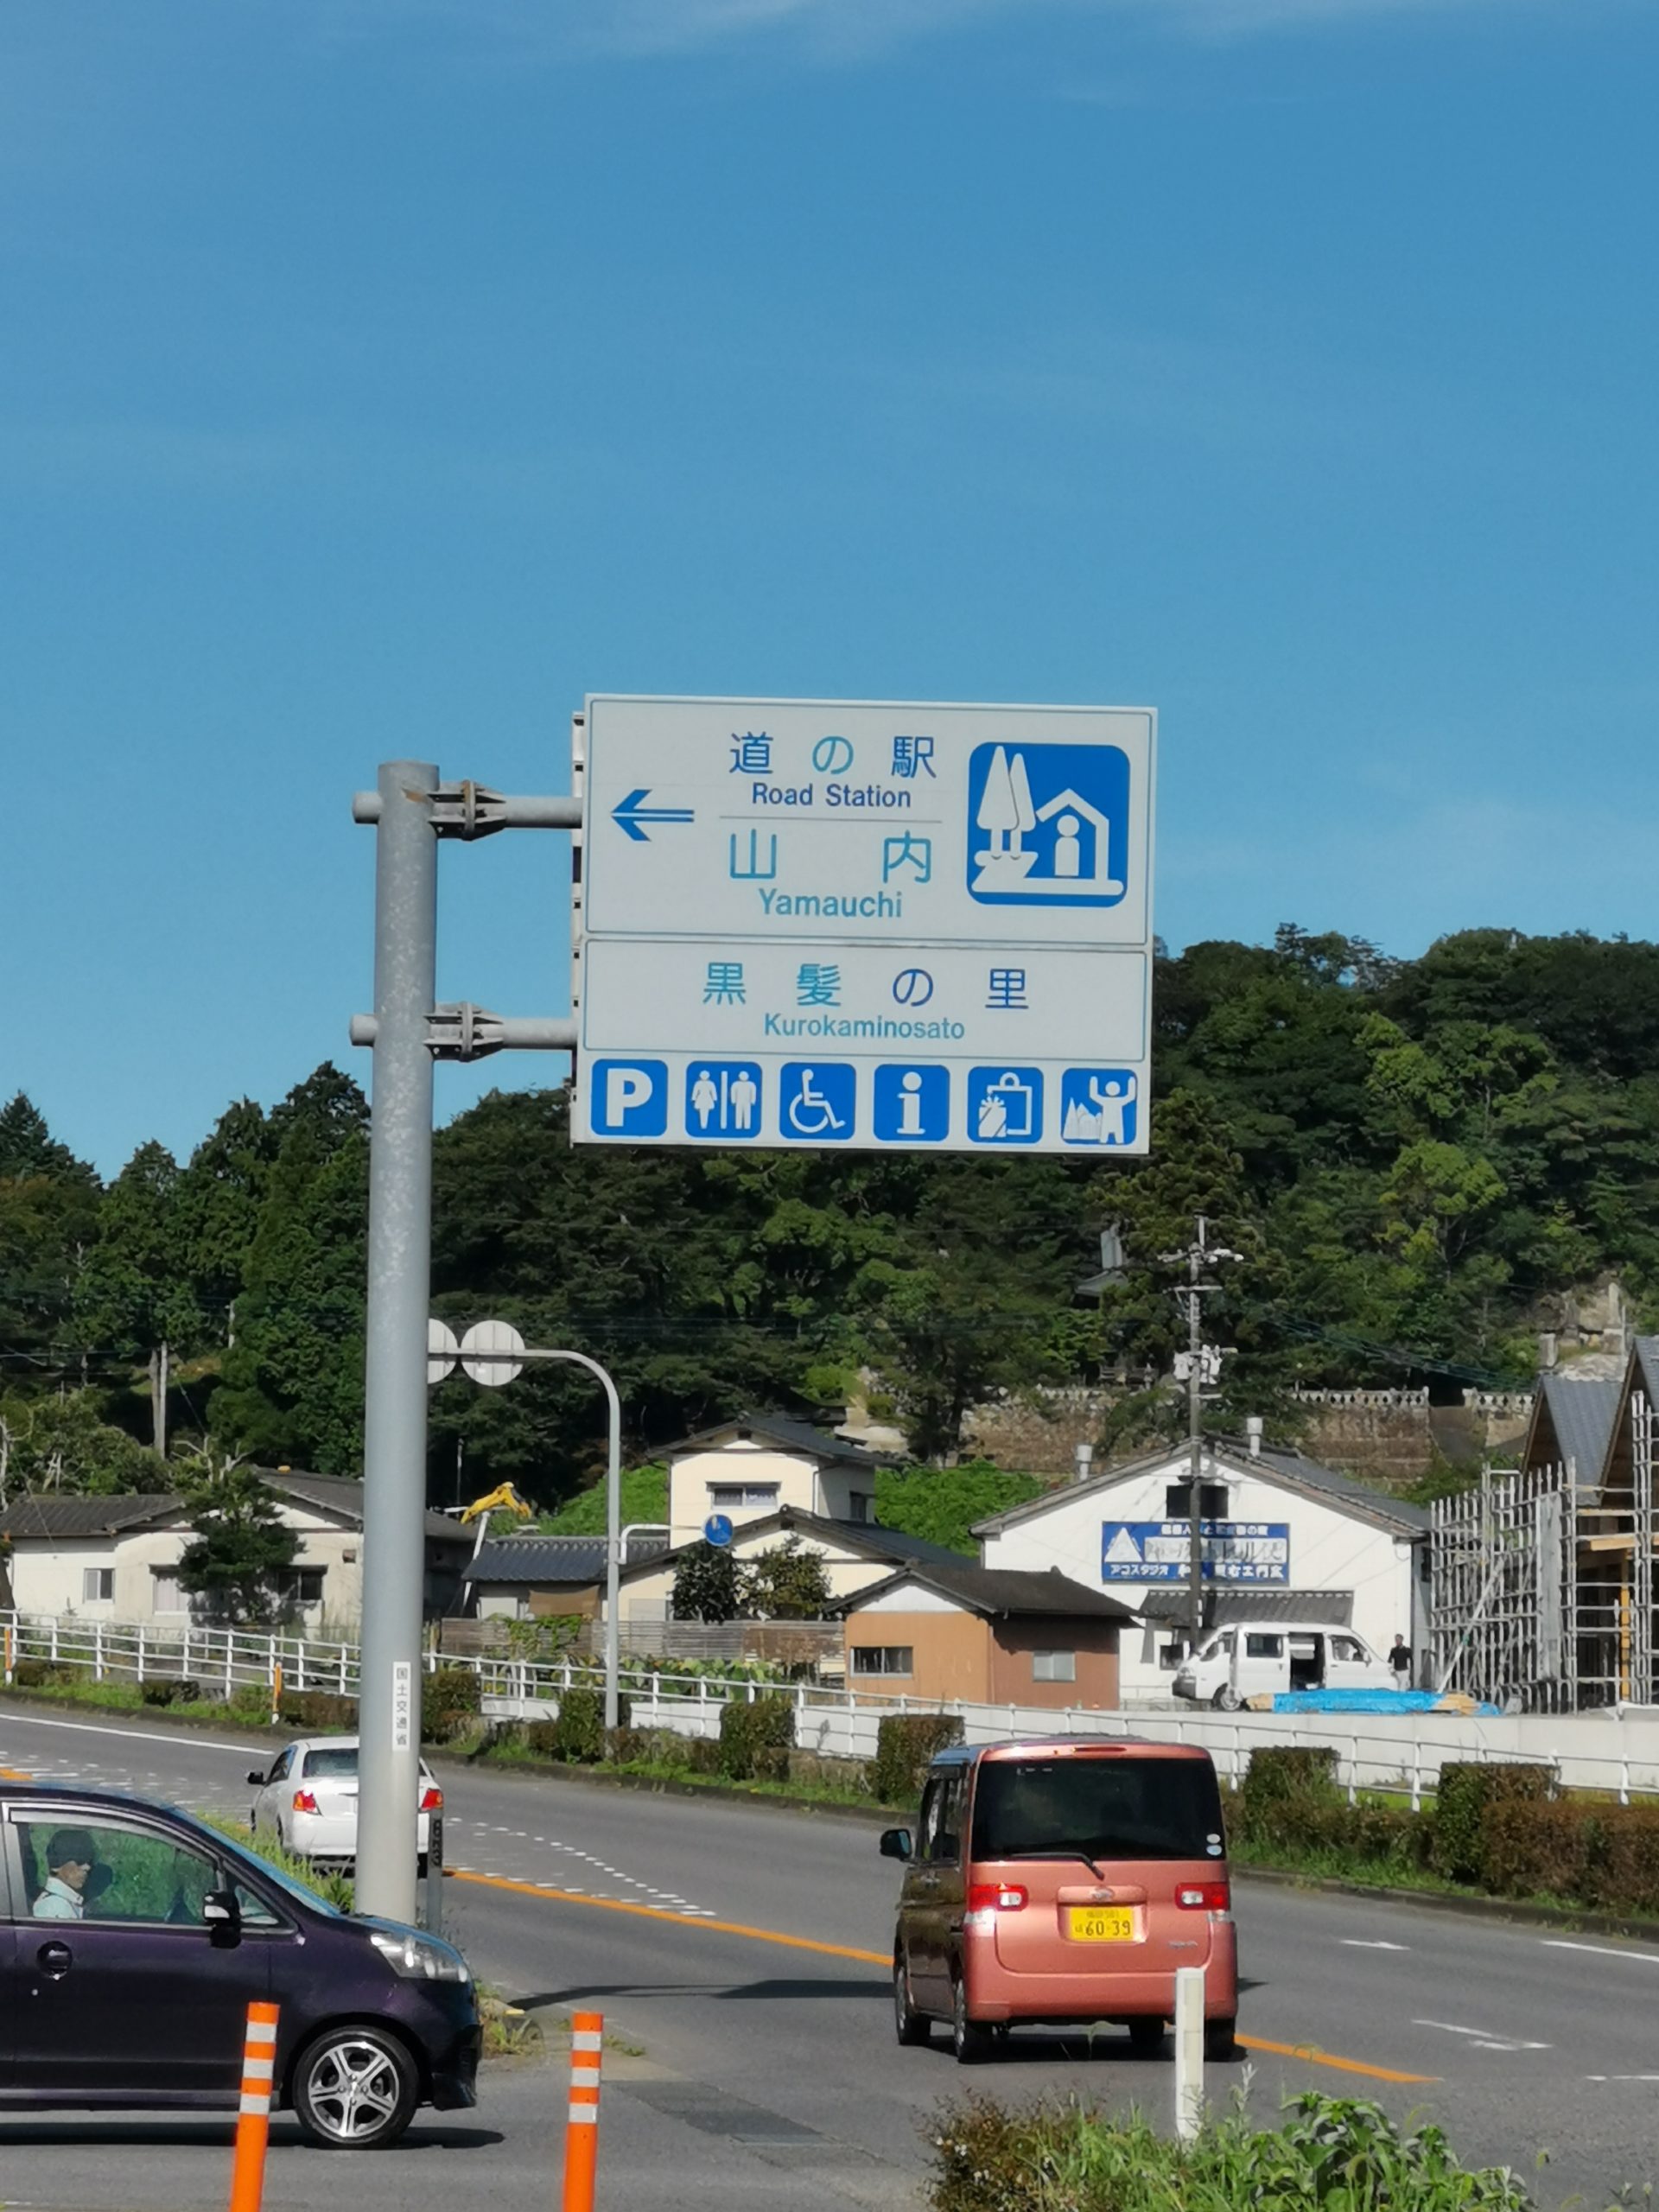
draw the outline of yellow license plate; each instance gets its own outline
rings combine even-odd
[[[1072,1940],[1102,1942],[1134,1941],[1135,1933],[1134,1909],[1128,1907],[1072,1907],[1069,1908],[1069,1934]]]

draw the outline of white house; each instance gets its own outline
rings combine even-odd
[[[806,1424],[779,1416],[741,1416],[686,1439],[668,1450],[670,1546],[696,1541],[710,1516],[723,1516],[735,1526],[772,1516],[787,1508],[830,1521],[863,1523],[874,1522],[876,1472],[884,1462],[879,1456]]]
[[[1306,1620],[1350,1625],[1381,1653],[1402,1632],[1419,1654],[1427,1643],[1427,1513],[1290,1452],[1222,1444],[1205,1446],[1201,1499],[1207,1627],[1230,1622]],[[1056,1490],[977,1526],[983,1565],[993,1568],[1052,1569],[1119,1599],[1143,1620],[1141,1630],[1124,1632],[1120,1650],[1120,1692],[1124,1703],[1167,1697],[1172,1673],[1186,1647],[1190,1549],[1188,1456],[1185,1446],[1157,1452]]]
[[[0,1517],[0,1573],[10,1585],[10,1604],[24,1613],[180,1627],[205,1616],[178,1581],[179,1561],[194,1533],[182,1499],[159,1493],[110,1497],[44,1496],[16,1500]],[[295,1560],[280,1579],[288,1612],[311,1631],[355,1635],[362,1603],[362,1485],[358,1480],[261,1470],[262,1481],[276,1499],[279,1519],[297,1535]],[[474,1543],[471,1533],[440,1514],[426,1515],[426,1607],[429,1614],[448,1609]]]
[[[789,1505],[774,1512],[746,1519],[734,1531],[730,1549],[741,1566],[790,1542],[821,1560],[832,1599],[839,1600],[880,1583],[906,1566],[967,1567],[973,1563],[960,1554],[928,1541],[883,1529],[873,1523],[832,1520]],[[702,1541],[700,1533],[670,1551],[625,1566],[620,1579],[620,1618],[626,1631],[640,1635],[671,1618],[674,1577],[685,1551]]]

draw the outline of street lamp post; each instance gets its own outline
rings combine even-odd
[[[605,1643],[605,1726],[608,1732],[620,1725],[620,1575],[621,1560],[620,1478],[620,1403],[616,1384],[607,1370],[592,1357],[570,1350],[526,1347],[512,1329],[499,1323],[483,1323],[469,1331],[458,1347],[459,1360],[472,1379],[490,1387],[501,1387],[515,1378],[524,1363],[569,1363],[584,1369],[597,1379],[605,1393],[607,1407],[607,1599]],[[449,1370],[441,1356],[433,1358],[428,1370],[430,1380],[440,1380]]]

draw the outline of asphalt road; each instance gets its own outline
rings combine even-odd
[[[449,1927],[481,1975],[556,2024],[570,2008],[599,2008],[620,2044],[606,2056],[601,2201],[620,2205],[918,2207],[926,2126],[942,2102],[968,2086],[1018,2097],[1058,2091],[1166,2113],[1173,2088],[1167,2062],[1132,2059],[1120,2034],[1074,2041],[1022,2031],[1001,2064],[963,2076],[944,2048],[901,2051],[892,2040],[886,1970],[895,1874],[861,1823],[459,1769],[446,1774]],[[1246,1992],[1240,2023],[1250,2046],[1241,2065],[1211,2070],[1212,2096],[1243,2088],[1264,2120],[1298,2089],[1375,2096],[1395,2112],[1440,2121],[1463,2157],[1516,2166],[1548,2207],[1579,2193],[1595,2206],[1659,2177],[1659,1949],[1242,1882],[1235,1891]],[[447,2209],[541,2207],[557,2199],[563,2069],[550,2064],[489,2069],[476,2113],[421,2118],[400,2149],[353,2163],[349,2187],[359,2212],[442,2200]],[[230,2131],[221,2121],[0,2116],[0,2203],[93,2210],[223,2204]],[[60,1775],[245,1815],[245,1744],[0,1712],[0,1766],[48,1778]],[[339,2157],[308,2150],[277,2120],[267,2202],[309,2208],[340,2183]]]

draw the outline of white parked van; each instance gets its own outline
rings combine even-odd
[[[1174,1695],[1233,1712],[1257,1694],[1315,1689],[1357,1688],[1389,1690],[1396,1687],[1392,1668],[1350,1628],[1332,1624],[1290,1623],[1258,1627],[1241,1623],[1214,1630],[1175,1675],[1173,1686]]]

